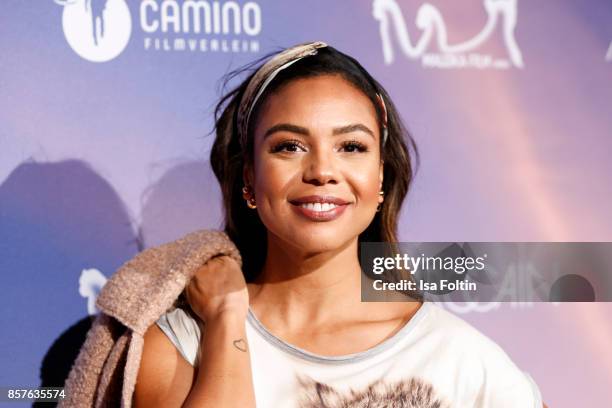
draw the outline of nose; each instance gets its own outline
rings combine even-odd
[[[314,148],[307,156],[305,159],[305,166],[303,174],[303,182],[318,185],[323,185],[329,183],[337,183],[338,181],[337,165],[332,151],[325,149]]]

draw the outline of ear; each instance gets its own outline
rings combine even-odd
[[[384,160],[381,160],[379,168],[379,172],[380,188],[382,190],[384,174]]]
[[[243,178],[243,182],[245,186],[247,185],[252,186],[253,176],[252,172],[251,167],[248,163],[245,163],[243,167],[243,175],[242,173]]]

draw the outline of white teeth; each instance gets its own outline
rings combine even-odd
[[[331,203],[304,203],[300,205],[302,206],[301,207],[308,209],[312,211],[322,212],[329,211],[337,207],[335,204]]]

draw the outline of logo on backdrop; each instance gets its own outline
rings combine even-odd
[[[81,57],[91,62],[105,62],[116,58],[125,48],[129,41],[132,29],[132,24],[130,12],[125,0],[53,0],[58,4],[63,6],[62,25],[65,37],[71,48]]]
[[[171,52],[220,52],[229,53],[250,52],[255,53],[259,51],[259,42],[256,37],[260,34],[262,27],[262,14],[260,6],[254,0],[241,3],[232,0],[222,1],[189,0],[181,2],[174,0],[143,0],[140,4],[140,26],[144,33],[144,50]]]
[[[415,23],[421,34],[420,38],[413,44],[409,35],[402,11],[395,0],[373,0],[373,17],[378,20],[385,64],[391,64],[394,60],[393,38],[399,46],[403,54],[410,59],[420,61],[424,67],[441,68],[481,68],[506,69],[512,67],[522,68],[524,65],[522,55],[514,35],[517,18],[517,0],[484,0],[484,7],[487,14],[487,21],[481,31],[472,38],[461,43],[453,44],[448,43],[446,24],[439,10],[429,3],[422,4],[417,11]],[[503,41],[508,55],[507,58],[495,58],[491,55],[477,52],[479,48],[496,32],[500,25],[503,36]]]
[[[259,42],[257,38],[262,28],[262,12],[260,7],[255,1],[239,2],[231,0],[223,1],[191,0],[141,0],[138,9],[138,20],[143,39],[144,51],[179,52],[196,52],[255,53],[259,52]],[[64,33],[68,43],[75,52],[84,59],[95,62],[109,61],[121,54],[129,42],[132,31],[132,19],[126,0],[53,0],[63,7],[62,24]]]
[[[611,41],[607,51],[606,56],[606,58],[605,58],[607,62],[612,62],[612,43]]]
[[[91,269],[86,269],[82,270],[79,280],[79,294],[83,297],[87,299],[87,310],[89,315],[93,315],[97,313],[97,308],[95,304],[97,298],[101,290],[108,280],[99,270],[93,268]]]

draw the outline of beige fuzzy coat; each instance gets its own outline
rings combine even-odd
[[[58,407],[131,407],[143,346],[143,336],[148,327],[155,323],[160,316],[175,306],[177,300],[195,271],[215,255],[230,255],[242,265],[240,254],[234,244],[224,232],[212,230],[202,230],[190,234],[176,241],[145,250],[119,268],[102,289],[96,303],[101,312],[96,317],[65,383],[65,399],[59,403]]]

